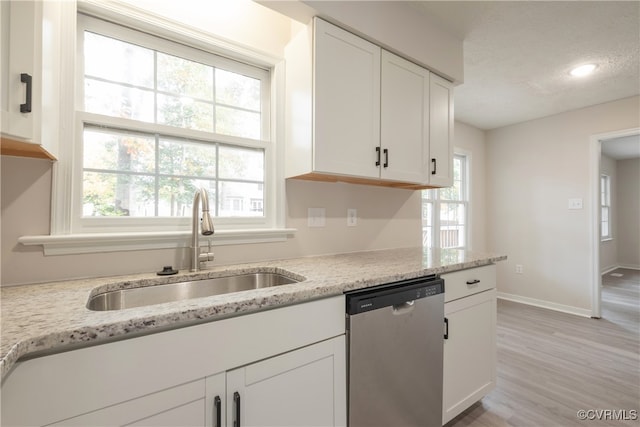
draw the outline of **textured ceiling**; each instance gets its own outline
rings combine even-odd
[[[602,153],[614,159],[619,160],[638,158],[640,157],[640,135],[633,135],[610,139],[602,142]]]
[[[411,4],[426,17],[464,40],[465,82],[455,89],[455,109],[456,119],[482,129],[491,129],[605,102],[640,94],[640,1],[554,1],[550,2],[526,1],[503,2],[471,1],[418,1]],[[581,78],[570,77],[569,70],[575,66],[589,62],[597,63],[598,67],[594,74]]]

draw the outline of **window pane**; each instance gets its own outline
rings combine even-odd
[[[84,52],[85,60],[84,65],[85,75],[122,83],[149,88],[153,88],[154,58],[153,51],[139,46],[89,32],[84,32]]]
[[[464,191],[463,176],[463,170],[465,161],[463,157],[458,156],[454,156],[453,163],[453,184],[451,187],[439,189],[439,193],[440,199],[445,200],[453,200],[460,201],[465,200],[466,196],[466,192]]]
[[[264,181],[264,150],[246,149],[224,146],[220,146],[219,151],[219,175],[221,179],[234,179],[239,180]]]
[[[255,139],[261,139],[261,128],[260,113],[256,113],[220,106],[216,106],[216,132],[223,134]]]
[[[209,198],[210,215],[215,216],[216,197],[215,180],[210,180],[192,179],[173,177],[160,178],[159,191],[158,216],[183,217],[190,217],[192,214],[194,194],[198,188],[206,188]]]
[[[456,203],[441,203],[440,208],[440,247],[444,248],[461,247],[465,245],[465,241],[464,237],[465,233],[465,208],[464,204]]]
[[[193,98],[172,96],[159,94],[157,95],[158,103],[158,114],[157,123],[182,128],[213,132],[213,104],[193,100]]]
[[[265,180],[267,174],[264,143],[258,142],[249,149],[243,144],[235,147],[237,138],[221,138],[220,134],[260,140],[269,135],[269,89],[268,74],[261,68],[219,57],[188,46],[141,33],[89,17],[81,17],[78,22],[82,29],[78,36],[84,48],[83,61],[84,111],[91,114],[78,114],[79,120],[84,126],[81,145],[82,196],[83,216],[176,217],[191,216],[194,193],[200,187],[208,189],[212,216],[264,217],[265,211]],[[105,29],[119,39],[94,33]],[[125,223],[129,226],[130,222],[118,220],[112,224]]]
[[[454,185],[452,187],[444,188],[440,189],[440,200],[462,200],[461,191],[461,181],[454,181]]]
[[[260,111],[261,93],[261,84],[260,80],[224,70],[220,69],[216,69],[216,102],[251,110]]]
[[[111,173],[99,173],[85,171],[83,175],[83,216],[131,216],[142,217],[155,215],[155,201],[154,178],[150,176],[141,176]]]
[[[195,98],[208,101],[213,101],[213,68],[209,66],[174,56],[158,52],[157,54],[158,78],[158,90],[168,92],[178,95]]]
[[[427,247],[430,248],[434,246],[433,239],[433,202],[424,202],[422,212],[423,238],[423,247]]]
[[[200,143],[168,138],[160,138],[158,162],[160,174],[175,175],[184,175],[194,177],[201,177],[216,178],[216,148],[215,144]]]
[[[227,182],[220,182],[219,212],[218,216],[231,217],[264,216],[264,193],[262,184]]]
[[[85,80],[85,110],[92,113],[102,114],[111,116],[138,120],[148,122],[154,122],[154,105],[153,92],[110,83],[107,83],[87,78]]]
[[[83,163],[85,169],[98,169],[129,172],[153,172],[155,168],[155,143],[153,137],[87,127],[84,132]]]

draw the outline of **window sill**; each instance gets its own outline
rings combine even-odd
[[[159,249],[184,248],[190,246],[191,233],[186,231],[179,231],[175,232],[105,233],[23,236],[18,239],[19,243],[26,246],[43,246],[45,256],[127,251]],[[201,245],[206,244],[206,239],[211,239],[212,246],[276,242],[286,241],[287,237],[294,234],[298,230],[289,228],[275,229],[220,230],[211,237],[200,236]]]
[[[601,242],[606,242],[613,241],[613,238],[612,237],[606,237],[608,238],[603,238],[602,237]]]

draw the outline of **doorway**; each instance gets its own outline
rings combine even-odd
[[[640,128],[635,128],[595,135],[591,136],[591,178],[592,210],[591,214],[592,258],[592,313],[591,317],[598,318],[602,317],[602,273],[614,270],[618,267],[640,268],[636,263],[619,262],[620,258],[617,253],[618,247],[628,255],[629,238],[633,236],[618,223],[619,213],[619,197],[617,192],[620,188],[616,173],[618,161],[633,162],[640,161],[631,159],[640,159]],[[633,244],[640,252],[640,245],[636,240]],[[626,244],[621,246],[623,239]],[[621,176],[621,180],[627,179]]]

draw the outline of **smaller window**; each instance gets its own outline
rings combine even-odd
[[[456,154],[453,160],[454,181],[452,187],[428,190],[423,191],[422,215],[423,229],[423,246],[428,248],[432,247],[447,248],[467,248],[469,196],[468,191],[468,156]]]
[[[612,239],[611,224],[611,213],[610,180],[610,176],[602,174],[601,177],[601,240]]]

